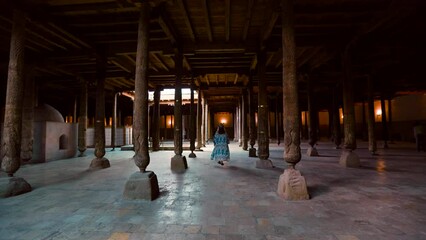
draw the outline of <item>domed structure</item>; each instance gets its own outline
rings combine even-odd
[[[64,122],[64,119],[60,112],[51,106],[47,104],[41,104],[35,108],[34,115],[34,121],[37,122],[43,122],[47,121],[52,122]]]

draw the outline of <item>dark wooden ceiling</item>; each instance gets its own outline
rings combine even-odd
[[[258,52],[265,51],[266,76],[271,96],[282,92],[282,57],[280,3],[274,0],[150,0],[152,8],[150,27],[149,86],[153,88],[159,85],[165,88],[173,88],[175,79],[174,49],[179,45],[184,52],[184,85],[189,86],[191,78],[195,78],[195,84],[205,90],[205,95],[213,108],[226,111],[235,107],[243,87],[247,86],[251,75],[253,84],[257,87]],[[363,100],[367,75],[375,80],[375,96],[384,93],[390,96],[403,92],[426,90],[426,84],[423,78],[426,33],[425,2],[420,0],[295,0],[295,33],[297,70],[312,80],[320,103],[328,104],[331,92],[343,78],[341,59],[345,47],[351,44],[353,78],[356,83],[356,100]],[[96,56],[105,52],[108,59],[106,90],[110,93],[133,89],[140,0],[40,0],[10,1],[2,0],[0,7],[0,60],[1,92],[4,97],[6,83],[13,8],[18,8],[26,12],[28,17],[26,55],[27,66],[35,66],[38,89],[58,99],[78,94],[80,79],[88,80],[95,88],[96,70]],[[306,77],[302,77],[299,86],[302,108],[306,96]]]

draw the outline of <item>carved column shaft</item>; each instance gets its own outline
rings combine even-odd
[[[159,87],[157,87],[154,92],[154,100],[153,113],[152,132],[152,145],[153,151],[158,151],[160,148],[160,121],[160,102],[161,92]]]
[[[113,103],[112,119],[111,132],[111,146],[114,150],[115,147],[116,133],[117,124],[116,122],[117,114],[117,99],[118,93],[116,93],[114,94]]]
[[[201,90],[200,87],[198,91],[197,106],[197,128],[196,132],[197,144],[196,149],[201,149],[202,145],[201,137],[202,125],[202,106],[201,101],[202,97]]]
[[[190,102],[191,100],[190,107],[190,127],[189,131],[190,145],[190,149],[192,153],[195,149],[195,145],[196,129],[196,116],[195,114],[196,110],[196,106],[194,103],[194,97],[195,85],[193,77],[191,80],[191,85]]]
[[[149,51],[148,47],[149,39],[149,20],[150,8],[149,3],[142,3],[139,21],[138,34],[138,39],[136,61],[135,86],[134,111],[133,122],[133,134],[135,153],[134,159],[135,163],[139,168],[141,172],[145,172],[150,160],[148,149],[148,77]]]
[[[105,117],[105,84],[106,66],[107,60],[105,55],[100,55],[104,53],[100,53],[96,59],[97,71],[96,75],[97,75],[96,103],[95,126],[95,154],[96,158],[101,159],[105,154],[105,121],[104,123]]]
[[[317,132],[317,125],[318,113],[315,106],[315,99],[313,91],[313,87],[310,78],[307,79],[308,97],[308,108],[309,116],[308,120],[309,130],[309,142],[308,142],[311,147],[314,147],[318,139]]]
[[[251,149],[254,149],[254,146],[256,142],[256,130],[255,115],[255,111],[254,96],[252,82],[252,76],[250,73],[249,79],[248,94],[249,94],[248,98],[249,102],[249,131],[250,143]],[[251,151],[255,154],[255,152]]]
[[[332,106],[332,110],[333,116],[332,114],[333,120],[333,139],[337,149],[338,149],[341,143],[341,134],[339,106],[339,89],[336,87],[333,92]]]
[[[174,118],[174,149],[175,155],[182,155],[183,150],[182,147],[182,94],[181,90],[182,86],[182,78],[183,60],[183,56],[181,50],[176,53],[175,65],[176,63],[176,74],[175,95]]]
[[[87,122],[88,102],[87,104],[88,98],[88,89],[87,84],[85,80],[81,80],[80,95],[80,106],[79,110],[78,129],[78,149],[80,153],[79,157],[84,155],[83,154],[86,150],[86,138]]]
[[[258,101],[258,155],[261,160],[268,159],[269,155],[269,132],[268,127],[269,115],[268,98],[267,85],[267,81],[265,71],[266,71],[265,60],[265,53],[263,52],[258,55],[259,86]]]
[[[242,122],[243,128],[242,126],[243,132],[243,150],[247,150],[248,148],[249,129],[248,128],[248,109],[249,107],[248,102],[247,89],[243,89],[242,96],[243,107],[242,110]]]
[[[382,118],[382,136],[384,143],[384,148],[388,148],[388,144],[387,143],[388,139],[388,135],[387,118],[386,107],[384,94],[381,94],[381,100]]]
[[[4,120],[4,128],[2,140],[1,161],[1,167],[10,177],[18,170],[20,166],[22,119],[23,96],[24,76],[24,62],[25,40],[25,32],[26,16],[23,12],[15,10],[13,16],[13,23],[10,48],[9,62],[7,83],[5,109]]]
[[[284,134],[284,159],[292,168],[301,160],[300,139],[300,119],[298,100],[298,92],[296,74],[295,49],[293,19],[293,2],[290,0],[282,0],[282,38],[283,60],[283,100]]]

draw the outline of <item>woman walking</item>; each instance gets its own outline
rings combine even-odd
[[[224,165],[223,161],[229,161],[230,157],[230,153],[228,143],[229,145],[229,139],[223,124],[220,124],[218,127],[213,139],[214,144],[214,148],[212,153],[211,156],[211,160],[213,160],[217,161],[219,165]]]

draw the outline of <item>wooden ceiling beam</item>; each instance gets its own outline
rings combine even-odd
[[[230,36],[230,24],[231,26],[230,13],[231,9],[230,0],[225,0],[225,41],[228,42],[229,42]]]
[[[159,58],[156,54],[157,53],[154,53],[150,52],[150,56],[155,60],[158,62],[158,63],[164,70],[169,71],[170,71],[169,69],[163,61],[163,60]]]
[[[182,11],[185,23],[189,31],[189,35],[193,42],[196,42],[196,38],[193,26],[192,25],[191,21],[189,17],[187,9],[185,3],[184,4],[183,0],[177,0],[177,2],[179,6]]]
[[[159,24],[161,28],[170,40],[172,44],[172,45],[176,44],[178,37],[176,33],[175,28],[173,27],[171,22],[169,18],[164,14],[165,10],[164,9],[164,5],[161,5],[159,11],[158,24]]]
[[[213,42],[213,36],[211,24],[210,17],[209,7],[208,2],[210,1],[206,0],[202,0],[202,4],[205,21],[206,29],[208,36],[209,41],[212,42]]]
[[[280,9],[276,1],[274,1],[271,8],[272,10],[269,20],[264,24],[262,32],[262,42],[266,41],[271,35],[273,29],[277,20],[280,15]]]
[[[248,33],[248,32],[251,22],[252,11],[254,3],[254,0],[249,0],[248,3],[246,14],[246,17],[244,27],[242,38],[243,41],[246,41]]]

